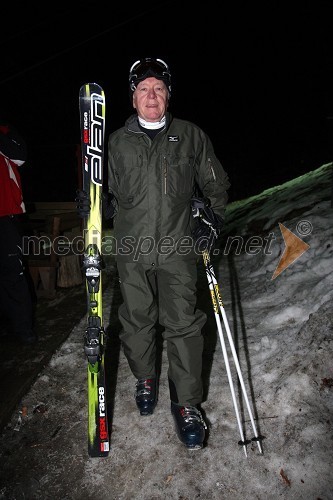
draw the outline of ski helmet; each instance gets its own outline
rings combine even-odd
[[[129,83],[131,91],[134,92],[138,83],[149,77],[154,77],[165,82],[170,94],[171,92],[171,74],[168,65],[161,59],[149,58],[145,58],[137,61],[131,66],[129,73]]]

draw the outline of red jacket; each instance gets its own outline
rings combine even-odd
[[[18,167],[24,163],[26,158],[26,145],[22,138],[8,125],[0,124],[0,216],[16,214],[20,214],[25,212],[25,206],[23,201],[21,179]]]

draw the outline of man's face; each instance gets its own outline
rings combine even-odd
[[[149,77],[139,83],[133,94],[133,106],[137,111],[139,117],[149,122],[155,122],[161,120],[165,114],[167,108],[169,95],[168,90],[164,82],[153,77]]]

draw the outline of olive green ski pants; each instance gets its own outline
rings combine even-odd
[[[187,261],[179,260],[157,266],[152,266],[135,262],[117,262],[123,302],[119,309],[119,317],[122,327],[120,337],[126,358],[133,374],[137,379],[156,377],[156,327],[158,323],[163,327],[163,339],[166,343],[168,362],[168,375],[171,401],[184,405],[194,405],[202,402],[202,363],[203,341],[201,330],[206,320],[206,315],[196,307],[197,297],[196,293],[197,267],[195,260]]]

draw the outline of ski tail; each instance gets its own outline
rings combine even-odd
[[[107,409],[104,359],[106,342],[106,337],[103,325],[102,292],[102,201],[104,154],[105,122],[105,97],[103,89],[97,83],[86,83],[80,89],[79,100],[81,135],[83,190],[89,194],[91,206],[89,215],[84,222],[84,248],[83,268],[85,275],[87,302],[87,322],[84,340],[84,350],[88,363],[88,452],[91,457],[108,456],[110,446]]]

